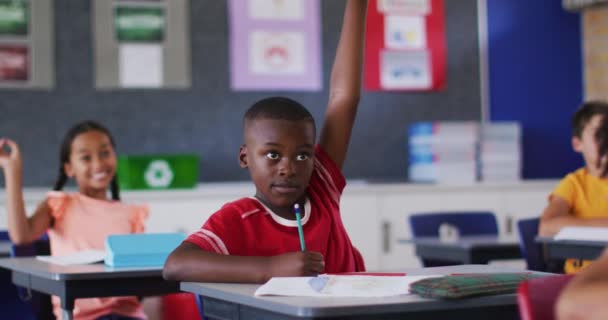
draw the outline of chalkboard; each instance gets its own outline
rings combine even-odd
[[[63,135],[72,124],[85,119],[94,119],[106,125],[116,138],[119,154],[196,153],[201,157],[200,178],[201,182],[247,180],[249,174],[238,166],[237,153],[242,140],[241,119],[244,112],[254,101],[266,96],[283,95],[296,99],[309,108],[320,127],[328,93],[328,78],[338,39],[344,0],[321,0],[324,90],[317,92],[234,92],[230,90],[227,6],[226,1],[196,0],[190,2],[190,26],[192,58],[192,87],[187,90],[142,90],[98,91],[94,90],[94,68],[92,46],[91,1],[54,0],[56,85],[52,90],[26,90],[0,89],[0,136],[11,137],[20,143],[24,160],[24,186],[50,187],[57,175],[59,146]],[[406,128],[412,121],[447,120],[479,120],[481,116],[478,41],[477,0],[445,1],[447,50],[447,86],[443,91],[408,93],[364,92],[344,169],[347,179],[407,180],[407,151]]]

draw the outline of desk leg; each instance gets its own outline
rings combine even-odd
[[[65,297],[60,297],[61,303],[62,315],[62,319],[67,320],[73,320],[73,312],[75,299],[71,299],[64,296]]]
[[[62,308],[62,319],[67,320],[72,320],[73,318],[73,314],[72,309],[68,309]]]

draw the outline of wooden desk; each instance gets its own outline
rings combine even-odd
[[[594,260],[598,258],[606,248],[608,246],[608,242],[596,241],[572,240],[555,240],[550,237],[537,237],[536,241],[544,245],[547,256],[550,259],[564,259],[571,258],[589,260]]]
[[[415,249],[416,255],[422,259],[448,260],[463,264],[486,264],[491,260],[517,259],[522,257],[518,242],[510,240],[506,240],[493,236],[462,236],[454,241],[443,241],[437,237],[423,237],[412,239],[400,240],[399,243],[410,243],[415,245]]]
[[[480,319],[505,320],[519,319],[515,293],[449,301],[422,298],[416,295],[406,295],[378,298],[327,298],[297,297],[255,297],[254,292],[260,285],[251,284],[207,283],[183,282],[180,289],[202,296],[204,315],[209,319],[263,319],[267,320],[284,319],[321,319],[325,318],[340,319],[405,319],[406,317],[414,319],[458,319],[475,320]],[[456,266],[417,269],[402,270],[410,275],[426,275],[461,273],[479,273],[522,272],[517,270],[486,265],[460,265]]]
[[[59,296],[63,313],[63,318],[68,320],[73,318],[72,312],[74,307],[74,299],[81,298],[120,296],[152,296],[180,292],[178,282],[167,282],[162,277],[162,267],[136,268],[112,268],[100,263],[88,265],[66,266],[57,265],[41,261],[31,257],[22,258],[0,258],[0,267],[12,271],[12,281],[16,285],[48,294]]]

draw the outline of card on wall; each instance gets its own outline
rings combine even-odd
[[[321,68],[319,4],[318,0],[230,0],[229,5],[230,37],[231,86],[233,90],[300,90],[313,91],[321,89]]]
[[[369,4],[366,31],[366,56],[364,74],[364,85],[367,90],[377,91],[386,90],[393,91],[426,90],[438,90],[444,87],[446,75],[446,50],[444,24],[443,0],[371,0]]]
[[[52,23],[53,17],[53,7],[52,0],[41,0],[37,1],[23,0],[0,0],[0,88],[21,89],[49,89],[53,87],[54,77],[54,58],[52,45],[53,33],[53,27]]]
[[[132,0],[128,1],[116,0],[93,0],[94,19],[95,63],[95,84],[97,89],[161,89],[165,88],[182,89],[189,88],[191,83],[188,11],[188,0]]]

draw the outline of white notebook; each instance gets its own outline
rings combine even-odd
[[[321,275],[317,277],[274,277],[256,290],[255,295],[260,296],[268,295],[289,296],[326,297],[328,296],[341,297],[382,297],[398,295],[409,294],[409,285],[414,282],[425,278],[440,277],[436,275],[416,276],[373,276],[365,275],[361,276],[355,275]]]
[[[604,227],[563,227],[554,237],[555,240],[576,240],[595,241],[608,242],[608,228]]]
[[[60,256],[36,256],[36,259],[47,262],[55,264],[64,265],[78,265],[95,263],[104,261],[106,254],[105,250],[84,250],[78,252],[66,255]]]

